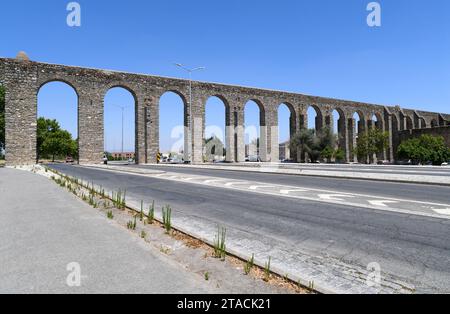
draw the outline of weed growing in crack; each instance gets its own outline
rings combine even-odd
[[[143,229],[141,232],[141,235],[140,235],[142,239],[145,239],[147,235],[147,234]]]
[[[144,204],[143,200],[141,200],[140,215],[140,221],[142,222],[144,219],[144,209],[143,211]]]
[[[167,234],[169,234],[171,230],[172,226],[171,222],[172,208],[168,205],[162,208],[163,225],[165,230]]]
[[[225,260],[226,254],[226,228],[224,227],[218,227],[218,231],[214,242],[214,257],[217,258],[221,258],[219,259]]]
[[[205,280],[208,281],[209,281],[210,277],[209,271],[208,273],[207,271],[204,275]]]
[[[155,206],[155,201],[153,201],[151,206],[149,207],[148,218],[147,220],[148,224],[153,224],[154,220]]]
[[[131,230],[136,230],[137,224],[136,215],[134,218],[134,221],[128,221],[127,226],[128,229]]]
[[[268,282],[270,280],[271,268],[271,257],[269,257],[269,259],[267,263],[265,264],[264,273],[264,279],[262,279],[266,282]]]
[[[308,288],[311,292],[314,291],[314,283],[315,285],[314,281],[310,281],[308,287]]]
[[[254,255],[253,253],[251,259],[247,261],[244,267],[244,271],[245,275],[249,275],[251,271],[254,266]]]
[[[114,216],[112,211],[108,211],[107,214],[107,218],[110,219],[114,219]]]

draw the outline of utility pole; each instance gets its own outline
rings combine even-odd
[[[121,139],[121,154],[123,160],[124,150],[124,112],[127,107],[128,106],[124,106],[114,105],[117,107],[121,109],[122,113],[122,118]]]
[[[193,123],[192,116],[192,73],[200,70],[204,70],[207,68],[203,67],[200,67],[191,69],[186,67],[181,64],[177,63],[173,64],[189,73],[189,117],[188,122],[189,126],[188,137],[188,147],[187,156],[189,160],[188,161],[192,163],[192,130],[193,132],[192,125],[192,121]]]

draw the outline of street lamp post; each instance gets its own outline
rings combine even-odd
[[[188,150],[187,155],[189,159],[189,162],[193,163],[192,162],[192,73],[198,71],[207,69],[204,67],[199,67],[191,69],[192,68],[188,68],[183,65],[179,63],[175,63],[175,67],[176,66],[188,72],[189,76],[189,117],[188,124],[189,122],[188,143]]]
[[[114,105],[117,107],[121,109],[122,113],[122,128],[121,145],[121,152],[122,158],[123,160],[124,150],[124,112],[127,107],[128,106],[124,106]]]

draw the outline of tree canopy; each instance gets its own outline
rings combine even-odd
[[[374,155],[382,152],[389,147],[389,132],[385,132],[376,128],[370,128],[368,131],[358,135],[357,145],[355,149],[355,153],[361,162],[371,159]]]
[[[397,153],[399,158],[411,160],[415,163],[419,163],[424,164],[430,162],[434,165],[439,165],[450,160],[450,148],[446,144],[444,138],[439,136],[423,135],[422,136],[405,141],[398,147]]]
[[[57,157],[62,158],[69,156],[76,158],[78,157],[78,148],[77,141],[72,139],[72,135],[67,131],[62,129],[57,121],[43,118],[39,118],[37,125],[37,137],[38,159],[45,158],[51,158],[53,162]]]
[[[332,158],[338,159],[342,157],[340,150],[336,148],[337,136],[335,136],[329,128],[324,128],[322,131],[318,132],[312,129],[303,129],[301,130],[291,138],[290,145],[291,150],[298,150],[303,153],[307,153],[312,163],[319,161],[320,158],[325,159],[330,162]]]

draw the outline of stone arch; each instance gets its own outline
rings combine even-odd
[[[344,110],[338,107],[334,107],[331,114],[333,120],[332,121],[332,131],[337,134],[338,140],[337,138],[336,148],[343,151],[344,155],[345,161],[349,160],[349,153],[348,129],[348,125],[347,116]],[[334,126],[335,120],[335,113],[339,114],[338,115],[338,119],[336,121],[336,126]]]
[[[354,154],[354,150],[357,146],[357,142],[359,135],[365,132],[367,127],[366,121],[366,116],[363,111],[359,110],[352,110],[349,114],[348,122],[349,152],[349,160],[354,162],[358,162],[358,155]]]
[[[39,84],[37,89],[36,92],[36,96],[38,95],[42,88],[43,87],[48,84],[51,83],[58,82],[63,83],[71,87],[75,92],[79,100],[80,96],[80,94],[79,92],[80,88],[76,84],[69,80],[62,78],[56,77],[54,78],[53,78],[45,80]]]
[[[313,109],[314,110],[316,114],[315,121],[314,126],[315,124],[315,130],[316,132],[321,131],[324,126],[324,116],[321,109],[320,109],[318,105],[312,104],[311,104],[307,106],[306,111],[307,118],[308,122],[308,128],[310,127],[309,125],[309,121],[311,121],[311,117],[309,117],[309,113],[313,111],[310,110]]]
[[[290,141],[296,133],[298,129],[298,124],[296,111],[294,107],[291,102],[285,101],[279,103],[276,107],[276,111],[277,121],[273,121],[277,124],[277,138],[271,139],[277,143],[277,145],[274,145],[273,149],[278,149],[278,160],[291,160],[297,162],[300,156],[298,156],[296,149],[292,149],[289,145]],[[280,110],[285,107],[289,113],[288,121],[288,133],[289,137],[286,141],[283,137],[282,139],[281,136],[280,126],[287,122],[285,120],[281,122],[280,114]]]
[[[203,137],[204,141],[203,150],[204,159],[207,161],[216,161],[217,156],[220,158],[225,157],[225,160],[231,161],[232,158],[231,153],[232,145],[230,137],[232,136],[232,131],[229,126],[232,126],[230,112],[230,106],[228,101],[223,95],[217,94],[211,94],[211,96],[206,97],[203,103]],[[223,122],[222,127],[215,125],[208,125],[207,116],[207,112],[208,102],[209,104],[212,100],[216,99],[222,104],[224,109]],[[213,139],[213,143],[206,143],[208,139],[208,129],[212,127],[219,127],[221,131],[217,130],[209,130],[218,139]],[[219,150],[224,150],[225,154],[222,152]],[[218,131],[220,134],[217,134]]]
[[[185,95],[177,89],[167,88],[159,94],[156,98],[156,106],[155,115],[157,118],[158,138],[157,136],[158,148],[159,152],[164,153],[161,149],[162,139],[162,134],[161,130],[162,128],[161,115],[162,117],[161,103],[162,99],[166,96],[171,97],[170,95],[175,95],[173,101],[177,102],[181,102],[182,108],[182,112],[183,118],[181,119],[183,126],[179,125],[169,131],[171,134],[167,137],[174,139],[174,135],[177,140],[171,146],[169,150],[182,150],[183,152],[183,161],[192,161],[193,156],[192,137],[191,138],[190,133],[189,114],[190,114],[188,101]],[[174,152],[175,153],[182,153],[179,151]],[[170,113],[164,113],[168,115]]]
[[[439,125],[438,121],[436,119],[432,119],[430,125],[432,128],[438,127]]]
[[[263,104],[259,99],[255,98],[248,98],[245,102],[243,107],[244,113],[244,123],[245,127],[244,134],[249,136],[249,142],[247,148],[247,152],[246,157],[250,158],[256,155],[260,161],[267,161],[267,135],[266,114],[266,110]],[[256,131],[253,127],[249,128],[248,123],[248,118],[247,114],[248,106],[252,103],[256,104],[259,111],[259,131],[257,128]],[[246,136],[244,136],[244,143],[246,140]]]
[[[103,99],[104,99],[106,95],[111,89],[120,88],[125,90],[129,92],[133,97],[135,101],[136,107],[138,103],[138,98],[135,89],[126,84],[122,83],[112,83],[105,86],[102,93],[103,95]]]
[[[78,112],[79,108],[80,99],[78,90],[72,83],[67,80],[63,79],[51,79],[45,81],[39,85],[39,87],[36,92],[35,109],[35,117],[34,117],[36,125],[38,125],[38,120],[40,117],[40,113],[39,113],[41,105],[40,101],[40,97],[41,93],[45,87],[49,86],[53,89],[52,85],[55,83],[59,83],[62,85],[58,87],[57,86],[57,90],[61,91],[61,88],[66,88],[72,92],[76,99],[75,104],[75,109],[72,116],[69,114],[70,110],[69,108],[65,108],[63,112],[58,113],[58,108],[53,108],[46,113],[50,115],[45,114],[41,117],[52,120],[56,120],[61,128],[68,131],[72,135],[72,139],[77,141],[78,145],[78,138],[80,133]],[[70,128],[64,126],[64,120],[73,120],[74,118],[76,122],[74,127],[75,131],[71,132]],[[36,162],[39,162],[39,159],[43,156],[40,156],[39,146],[40,146],[39,138],[37,135],[36,148]],[[75,152],[71,153],[68,153],[77,163],[79,159]],[[66,156],[58,156],[64,158],[68,156]],[[62,105],[61,104],[58,100],[58,105]],[[54,96],[52,90],[52,99]],[[36,135],[39,133],[36,129]],[[63,115],[65,119],[61,119]],[[65,99],[66,102],[69,99]]]
[[[369,121],[369,127],[374,127],[380,130],[384,130],[384,125],[383,114],[378,112],[373,112],[370,117]]]
[[[406,130],[410,130],[414,129],[413,119],[408,115],[406,115],[405,118],[405,124]]]
[[[126,135],[121,135],[122,138],[119,152],[114,144],[116,156],[123,160],[133,158],[132,154],[134,151],[134,158],[136,163],[141,162],[144,154],[146,153],[139,151],[140,143],[144,140],[139,138],[139,128],[144,126],[144,121],[139,121],[139,104],[137,95],[135,91],[127,85],[119,83],[108,84],[103,92],[102,104],[103,112],[103,128],[105,152],[109,147],[108,138],[107,134],[113,130],[109,128],[108,119],[117,128],[122,128],[122,123],[125,130]],[[125,98],[131,97],[133,103],[128,105],[124,104],[122,99],[119,103],[111,103],[107,104],[107,99],[110,93],[115,94],[116,97],[123,97],[126,103],[130,100]],[[133,134],[134,149],[131,149],[131,144],[125,143],[130,141],[124,138],[128,138],[129,134],[126,130],[130,128],[130,125],[132,130],[129,131]],[[131,119],[132,123],[131,124],[124,122]],[[112,111],[116,111],[114,115],[108,114]],[[132,114],[129,113],[131,110]]]
[[[422,128],[427,128],[428,126],[426,121],[425,118],[421,117],[419,118],[420,128],[424,129]]]

